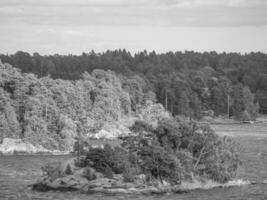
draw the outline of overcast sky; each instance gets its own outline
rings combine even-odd
[[[79,54],[83,52],[88,52],[93,49],[98,52],[110,49],[126,48],[132,52],[137,52],[145,49],[149,51],[154,50],[158,52],[191,50],[200,51],[214,51],[239,52],[262,51],[267,53],[267,0],[0,0],[0,53],[11,53],[21,50],[31,52],[38,52],[42,54],[52,54],[56,53],[65,54]]]

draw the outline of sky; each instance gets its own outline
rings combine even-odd
[[[193,50],[202,52],[207,51],[247,53],[253,51],[259,51],[267,53],[267,0],[0,0],[0,53],[13,53],[19,50],[30,52],[38,52],[42,54],[79,54],[93,50],[99,53],[108,49],[126,49],[133,53],[144,50],[160,52]]]

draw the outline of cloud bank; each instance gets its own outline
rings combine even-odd
[[[35,51],[42,51],[46,53],[52,52],[56,49],[61,52],[75,52],[88,51],[93,48],[104,50],[109,48],[148,49],[154,49],[159,51],[170,50],[180,50],[193,48],[191,50],[245,51],[250,51],[254,50],[267,51],[263,44],[266,40],[267,12],[267,0],[0,0],[0,15],[1,35],[0,42],[2,47],[0,47],[0,53],[14,51],[20,49]],[[210,43],[209,38],[218,38]],[[190,45],[193,40],[196,44]],[[225,41],[229,46],[225,47]],[[204,45],[202,41],[206,41]]]

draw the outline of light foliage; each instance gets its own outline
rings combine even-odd
[[[144,97],[147,99],[153,99],[153,93],[144,92],[143,85],[139,85],[144,82],[141,77],[136,76],[130,79],[120,76],[111,71],[95,70],[90,74],[86,72],[82,76],[80,80],[74,81],[70,81],[58,79],[51,79],[50,76],[39,78],[32,74],[25,74],[9,65],[0,63],[0,114],[1,120],[0,124],[2,137],[19,138],[30,142],[34,144],[40,144],[49,149],[71,150],[74,143],[75,137],[89,137],[95,134],[108,124],[116,123],[136,112],[136,108],[141,107],[147,102]]]

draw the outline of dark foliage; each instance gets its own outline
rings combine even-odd
[[[195,174],[201,175],[220,182],[225,182],[234,177],[240,162],[238,155],[238,145],[232,142],[230,138],[221,139],[212,131],[208,125],[202,125],[193,121],[187,122],[177,122],[173,120],[167,119],[161,122],[158,127],[151,132],[142,133],[140,132],[132,138],[128,137],[124,143],[129,144],[128,149],[136,154],[139,167],[146,173],[157,179],[164,179],[174,183],[190,177],[190,175]],[[135,126],[142,123],[138,123],[133,126]],[[137,126],[134,130],[138,130]]]
[[[70,175],[73,173],[73,172],[70,165],[69,164],[66,166],[65,173],[65,174]]]
[[[107,166],[105,167],[104,168],[102,173],[106,176],[105,177],[112,179],[113,177],[113,173],[112,169],[108,166]]]
[[[60,169],[60,163],[56,162],[54,163],[49,163],[41,168],[42,171],[44,175],[50,177],[52,181],[53,180],[54,180],[58,178],[58,177],[62,177],[64,172],[62,174],[62,171]]]
[[[53,78],[58,78],[76,80],[86,71],[91,72],[95,69],[109,69],[129,77],[136,75],[141,76],[144,80],[142,84],[144,91],[152,89],[155,93],[158,101],[164,105],[173,115],[179,114],[198,119],[203,115],[203,111],[213,110],[215,115],[228,115],[227,104],[230,103],[230,115],[242,119],[243,112],[247,112],[250,116],[255,114],[244,106],[244,101],[236,102],[233,91],[236,86],[241,85],[241,87],[248,86],[250,91],[256,96],[253,103],[258,102],[260,112],[267,113],[267,106],[266,102],[267,94],[267,55],[262,53],[253,53],[242,55],[237,53],[221,54],[214,52],[199,53],[190,51],[180,52],[170,52],[163,54],[156,54],[154,51],[149,53],[145,51],[132,55],[125,50],[120,50],[108,51],[102,53],[96,53],[93,51],[78,56],[72,55],[58,55],[42,56],[37,53],[31,55],[25,52],[20,51],[13,55],[0,55],[3,62],[7,62],[25,72],[32,72],[40,76],[45,76],[49,75]],[[136,110],[136,105],[141,99],[138,90],[131,92],[131,96],[132,110]],[[129,86],[129,83],[124,83],[123,86],[133,89],[137,84]],[[90,96],[93,103],[95,100],[93,94]],[[131,83],[142,83],[139,81],[131,81]],[[251,121],[256,118],[248,116]],[[230,97],[230,101],[228,102],[228,97]],[[235,109],[236,105],[239,110]]]
[[[96,175],[95,174],[90,167],[85,167],[83,173],[83,177],[87,178],[89,181],[92,180],[96,179]]]
[[[104,148],[90,148],[85,157],[81,158],[78,164],[83,167],[88,166],[102,173],[107,177],[112,178],[114,174],[123,174],[123,177],[126,182],[133,182],[138,175],[144,174],[149,181],[157,180],[162,182],[167,181],[172,184],[179,184],[181,181],[191,179],[192,175],[204,177],[220,182],[226,182],[235,177],[238,166],[240,163],[238,151],[238,145],[229,138],[219,138],[209,126],[204,124],[200,124],[194,121],[176,121],[172,119],[164,119],[158,124],[157,128],[153,128],[142,121],[136,121],[131,128],[132,132],[129,136],[121,137],[122,142],[120,147],[112,147],[109,145],[105,145]]]
[[[134,167],[130,167],[128,164],[128,166],[126,165],[123,172],[123,180],[126,182],[134,182],[135,179],[138,174],[137,173],[137,169]]]
[[[84,160],[84,165],[88,164],[89,165],[98,171],[104,173],[110,174],[110,171],[116,173],[122,173],[124,170],[125,162],[127,162],[128,156],[126,151],[118,147],[114,148],[107,144],[102,148],[90,148],[86,155],[86,157]]]

